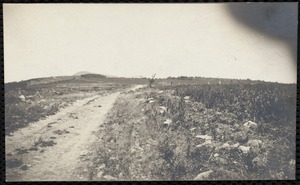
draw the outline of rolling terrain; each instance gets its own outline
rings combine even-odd
[[[178,78],[156,79],[151,89],[148,85],[148,78],[131,78],[107,77],[103,75],[86,73],[72,76],[45,78],[5,84],[5,129],[6,177],[7,181],[87,181],[136,180],[223,180],[270,179],[295,179],[295,137],[296,115],[296,85],[265,82],[260,81],[180,77]]]

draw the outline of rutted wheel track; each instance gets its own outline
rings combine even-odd
[[[97,95],[93,97],[78,101],[73,105],[44,120],[37,122],[15,132],[13,136],[6,136],[6,154],[12,154],[10,158],[15,156],[20,159],[24,164],[23,170],[19,168],[7,169],[6,173],[8,181],[70,181],[87,180],[88,177],[82,176],[81,170],[83,166],[87,166],[88,160],[82,160],[82,157],[88,155],[91,144],[96,141],[96,137],[94,133],[104,121],[105,115],[112,107],[120,92],[104,96]],[[131,89],[132,90],[136,89],[137,86]]]

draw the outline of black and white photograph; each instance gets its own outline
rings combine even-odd
[[[4,83],[5,107],[5,180],[9,182],[40,181],[214,181],[237,180],[296,180],[296,130],[298,2],[265,3],[247,3],[173,3],[67,4],[3,4]]]

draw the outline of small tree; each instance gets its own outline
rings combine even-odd
[[[149,79],[149,87],[152,88],[152,85],[155,81],[155,79],[154,79],[156,75],[157,74],[152,75],[152,78]]]

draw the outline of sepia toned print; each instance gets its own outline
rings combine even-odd
[[[6,181],[171,181],[186,180],[193,181],[212,180],[295,180],[296,131],[297,31],[298,3],[244,3],[200,4],[3,4],[4,30],[5,109],[5,139]]]

